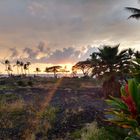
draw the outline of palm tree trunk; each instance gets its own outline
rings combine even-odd
[[[19,75],[19,67],[17,65],[17,75]]]
[[[30,71],[28,67],[28,77],[30,75]]]
[[[8,76],[10,76],[9,70],[8,69],[8,65],[7,64],[5,65]]]
[[[23,67],[21,65],[21,75],[25,74],[23,72]]]

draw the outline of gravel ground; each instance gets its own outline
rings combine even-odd
[[[104,113],[103,115],[104,110],[107,106],[102,98],[102,94],[101,89],[96,87],[91,88],[80,89],[78,88],[74,90],[75,89],[69,88],[59,87],[54,91],[54,95],[51,100],[50,105],[51,106],[58,108],[59,110],[57,114],[56,120],[52,128],[49,132],[49,140],[53,140],[59,138],[63,138],[63,139],[70,133],[78,129],[82,128],[85,124],[90,123],[96,120],[97,121],[99,125],[104,125],[103,118],[104,120]],[[25,101],[25,102],[29,103],[32,101],[34,101],[35,97],[38,97],[41,102],[49,96],[49,94],[53,88],[31,87],[18,87],[20,88],[10,89],[0,89],[0,94],[12,94],[14,93],[19,95],[22,96]],[[68,140],[68,138],[65,139]]]

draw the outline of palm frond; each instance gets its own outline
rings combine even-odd
[[[134,14],[140,14],[140,9],[130,7],[126,7],[125,9],[133,13]]]
[[[134,14],[128,17],[129,20],[131,18],[140,19],[140,13],[138,14]]]

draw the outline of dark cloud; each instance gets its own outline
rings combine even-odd
[[[76,62],[79,58],[81,53],[79,50],[76,50],[72,47],[68,47],[70,48],[63,48],[62,50],[58,50],[58,49],[53,52],[49,57],[47,60],[48,62],[53,63],[61,63],[59,64],[63,63],[66,63],[71,62],[72,63]]]
[[[43,43],[39,43],[39,44],[36,50],[29,48],[24,48],[22,52],[20,54],[17,49],[10,49],[11,53],[10,59],[11,57],[13,60],[13,62],[17,60],[15,59],[19,59],[17,57],[16,58],[17,54],[24,57],[20,58],[24,61],[31,61],[33,63],[48,63],[57,64],[70,63],[74,63],[81,60],[85,60],[85,59],[89,58],[91,53],[97,51],[97,48],[89,45],[85,47],[82,48],[82,50],[77,50],[76,48],[72,47],[65,48],[61,49],[58,49],[54,50],[48,49],[44,47],[46,45]],[[25,56],[23,55],[24,53],[25,55]],[[14,57],[13,57],[14,55],[16,56]],[[47,51],[48,50],[50,51]]]
[[[16,48],[10,48],[11,53],[10,58],[13,59],[18,57],[20,53],[19,52]]]
[[[32,0],[27,0],[21,1],[13,0],[11,3],[11,0],[2,0],[0,3],[0,46],[6,46],[6,48],[10,48],[10,46],[16,46],[17,50],[23,50],[27,57],[33,61],[48,62],[46,61],[58,62],[58,60],[61,62],[65,60],[64,58],[68,57],[67,61],[68,60],[72,62],[76,61],[77,57],[83,56],[82,50],[83,46],[87,46],[90,44],[91,46],[98,45],[105,43],[107,44],[112,42],[117,44],[120,43],[122,48],[130,47],[140,49],[138,46],[140,43],[139,37],[140,35],[139,28],[140,30],[140,23],[135,20],[126,20],[130,13],[123,8],[127,6],[132,6],[137,7],[138,5],[137,0],[72,0]],[[94,48],[89,48],[88,53],[83,55],[86,57],[90,52]],[[16,50],[12,50],[12,57],[17,53]],[[34,45],[41,40],[44,41],[38,45]],[[75,54],[76,58],[72,56],[72,53]],[[75,47],[68,47],[73,46]]]

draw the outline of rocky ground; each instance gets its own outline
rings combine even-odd
[[[59,107],[60,110],[58,114],[57,115],[57,119],[52,130],[50,132],[50,140],[53,136],[54,139],[59,138],[64,138],[67,133],[67,137],[71,131],[72,133],[74,130],[82,128],[86,123],[90,123],[94,121],[96,121],[100,124],[103,125],[103,121],[102,120],[104,117],[103,113],[106,106],[105,102],[101,99],[101,92],[99,88],[92,88],[94,89],[90,89],[79,91],[81,90],[75,91],[57,91],[54,97],[51,102],[51,105],[57,107]]]
[[[55,88],[55,91],[53,87],[57,83],[51,81],[52,85],[48,82],[42,82],[42,84],[38,84],[38,83],[34,84],[34,86],[24,86],[26,87],[20,86],[12,86],[17,88],[13,88],[12,89],[10,84],[10,88],[1,88],[0,90],[0,94],[10,94],[15,93],[21,96],[25,101],[25,102],[29,103],[34,100],[35,103],[45,101],[51,92],[53,92],[53,95],[49,104],[51,106],[58,108],[58,113],[55,115],[57,116],[55,122],[52,127],[52,129],[50,129],[48,134],[49,140],[53,139],[62,138],[68,139],[70,133],[76,130],[81,128],[87,123],[88,123],[92,122],[96,120],[99,124],[103,125],[104,122],[102,121],[104,117],[103,113],[105,108],[107,107],[103,99],[102,100],[102,95],[101,88],[96,86],[91,86],[93,83],[90,81],[86,82],[88,83],[84,88],[84,84],[83,81],[79,87],[79,85],[75,86],[77,82],[72,83],[72,81],[63,81],[63,83]],[[35,101],[36,97],[38,97],[37,100],[36,99]]]

